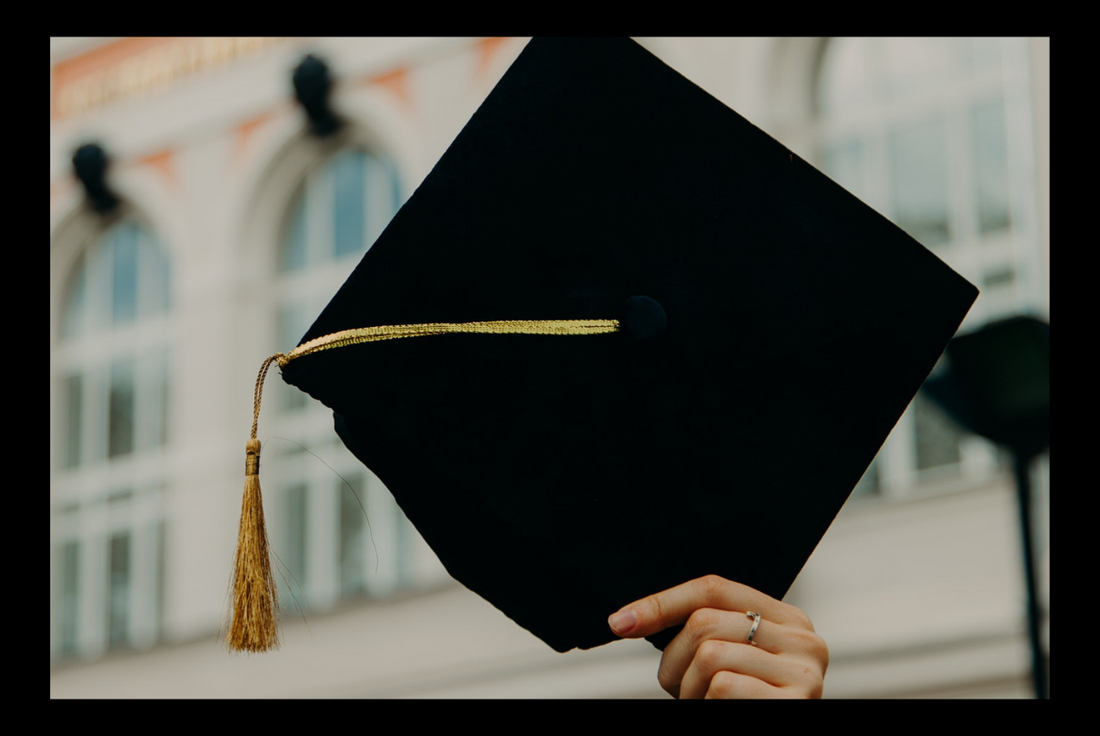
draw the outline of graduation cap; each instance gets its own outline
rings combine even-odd
[[[782,598],[967,313],[978,291],[922,246],[785,147],[628,39],[536,39],[531,41],[311,327],[297,349],[267,362],[276,361],[285,380],[333,409],[336,431],[350,450],[381,479],[452,575],[558,651],[597,646],[614,639],[606,617],[629,602],[706,574],[720,575]],[[264,648],[263,639],[247,634],[243,648]],[[239,617],[249,621],[252,604],[237,604]],[[660,648],[676,632],[650,638]]]

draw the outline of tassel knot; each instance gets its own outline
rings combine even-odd
[[[254,439],[250,439],[246,445],[246,453],[245,472],[246,476],[258,475],[259,470],[260,444],[258,440]]]

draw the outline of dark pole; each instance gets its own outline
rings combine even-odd
[[[939,375],[928,378],[924,387],[961,426],[1006,448],[1012,453],[1016,480],[1024,560],[1028,635],[1035,697],[1041,699],[1049,698],[1047,663],[1041,640],[1041,612],[1037,594],[1033,525],[1031,515],[1030,469],[1032,460],[1049,447],[1049,324],[1031,316],[1020,316],[988,324],[975,332],[954,338],[947,347],[948,368]]]
[[[1030,470],[1032,456],[1020,451],[1013,451],[1013,457],[1021,525],[1027,599],[1028,628],[1033,669],[1033,682],[1036,698],[1045,699],[1049,697],[1046,664],[1041,641],[1041,612],[1038,599],[1038,590],[1031,519],[1031,507]]]

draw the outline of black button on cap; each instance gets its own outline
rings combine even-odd
[[[663,334],[667,323],[667,315],[661,304],[652,298],[645,296],[634,296],[626,299],[623,319],[625,330],[632,338],[639,340],[655,340]]]

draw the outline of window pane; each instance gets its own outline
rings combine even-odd
[[[280,268],[283,272],[299,270],[306,266],[307,258],[306,227],[306,199],[303,193],[299,198],[290,221],[286,239],[281,251]]]
[[[61,599],[60,612],[60,629],[61,651],[63,655],[70,655],[76,653],[78,649],[78,585],[79,547],[77,541],[70,541],[63,545],[60,557]]]
[[[74,263],[71,281],[66,294],[61,323],[61,333],[63,337],[75,337],[82,333],[85,321],[83,315],[86,308],[85,300],[87,273],[84,257],[82,253]]]
[[[917,466],[919,470],[948,465],[958,464],[960,458],[960,443],[962,432],[956,423],[931,399],[921,392],[914,398],[914,406]]]
[[[170,400],[170,387],[169,371],[171,363],[166,356],[161,355],[162,364],[157,374],[157,379],[159,383],[157,387],[157,398],[159,409],[156,443],[161,446],[168,442],[168,431],[169,424],[168,420]]]
[[[167,524],[162,520],[156,524],[156,569],[155,592],[155,610],[153,616],[153,620],[156,638],[159,638],[163,627],[166,597],[167,553]]]
[[[79,374],[72,374],[65,379],[62,394],[66,403],[66,430],[63,463],[63,467],[75,467],[81,463],[82,446],[81,442],[83,417],[83,377]]]
[[[124,225],[117,228],[108,242],[112,256],[112,322],[117,325],[133,322],[137,314],[138,246],[138,229],[132,225]]]
[[[338,491],[340,500],[339,535],[339,579],[341,596],[351,596],[365,591],[366,579],[364,552],[366,541],[367,527],[364,506],[366,500],[364,479],[362,474],[345,476],[348,485],[341,483]]]
[[[130,536],[128,531],[112,536],[109,543],[109,560],[108,621],[109,643],[111,647],[122,646],[128,643],[130,589],[131,585]]]
[[[161,350],[147,355],[137,363],[140,376],[141,393],[137,406],[142,415],[136,418],[140,427],[137,437],[138,451],[163,446],[167,441],[168,423],[167,419],[169,395],[169,363],[167,351]]]
[[[985,233],[1008,228],[1010,224],[1007,163],[1007,153],[1004,106],[1001,100],[972,108],[970,115],[971,144],[974,154],[976,196],[980,232]]]
[[[350,152],[341,155],[334,160],[330,167],[334,193],[334,226],[335,254],[337,258],[347,255],[362,252],[365,248],[364,217],[364,164],[366,157],[362,152]]]
[[[170,305],[170,285],[168,260],[166,254],[161,247],[148,232],[142,232],[143,244],[140,254],[143,264],[142,276],[148,281],[143,286],[143,293],[142,316],[151,316],[167,312]]]
[[[400,195],[399,184],[394,168],[389,163],[374,157],[366,157],[367,214],[366,223],[367,230],[365,243],[367,247],[373,244],[387,225],[397,210]]]
[[[307,589],[307,549],[307,505],[308,497],[306,484],[298,484],[288,488],[286,494],[286,541],[285,550],[281,555],[289,576],[285,583],[294,589],[301,590]],[[290,606],[293,595],[283,595],[283,606]]]
[[[947,185],[947,165],[944,126],[942,120],[936,119],[894,130],[889,136],[890,178],[895,222],[918,241],[927,246],[932,246],[946,242],[950,238],[949,227]]]
[[[134,432],[134,405],[135,401],[134,364],[132,360],[122,360],[114,362],[111,368],[109,404],[108,457],[115,457],[133,452]]]
[[[310,316],[305,307],[302,303],[281,304],[276,317],[276,340],[280,350],[287,350],[298,344],[310,326]],[[307,396],[300,390],[281,381],[276,382],[277,405],[283,410],[300,410],[307,406]]]

